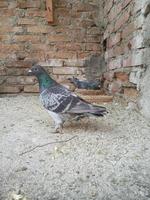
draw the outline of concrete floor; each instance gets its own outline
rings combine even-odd
[[[80,122],[75,122],[71,124],[66,124],[63,135],[55,134],[52,133],[52,121],[40,104],[37,97],[27,97],[19,96],[17,97],[10,97],[0,98],[0,178],[0,200],[15,199],[28,200],[146,200],[150,199],[150,125],[139,113],[127,109],[126,106],[119,103],[114,103],[106,105],[110,113],[106,118],[89,119],[85,119]],[[37,146],[56,141],[58,142],[41,147]]]

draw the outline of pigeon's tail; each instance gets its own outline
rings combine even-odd
[[[80,101],[79,103],[70,110],[69,111],[70,113],[83,114],[93,115],[98,117],[102,117],[106,114],[108,113],[105,107],[93,105],[86,102]]]
[[[89,113],[93,115],[98,117],[102,117],[108,113],[107,109],[105,107],[99,106],[90,105],[90,108],[88,112]]]

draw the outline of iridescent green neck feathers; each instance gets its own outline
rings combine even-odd
[[[40,91],[44,91],[43,90],[48,88],[55,84],[56,83],[48,74],[44,73],[41,74],[36,77],[38,78]]]

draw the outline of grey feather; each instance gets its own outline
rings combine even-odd
[[[56,85],[54,86],[44,90],[40,95],[40,97],[41,101],[45,108],[56,113],[63,113],[67,112],[78,103],[79,99],[68,90],[64,87],[60,85]]]
[[[98,116],[102,116],[107,112],[105,107],[97,106],[91,104],[82,99],[73,93],[63,86],[59,84],[49,76],[47,72],[40,66],[36,65],[32,67],[30,71],[30,75],[34,75],[37,76],[39,82],[40,92],[40,98],[43,105],[47,110],[51,112],[59,115],[62,114],[75,114],[79,115],[89,113]]]
[[[101,116],[103,116],[106,112],[106,108],[104,107],[99,106],[95,106],[89,103],[88,103],[68,90],[68,89],[58,84],[56,85],[44,90],[40,95],[40,98],[43,105],[46,109],[56,113],[66,113],[75,114],[90,113],[94,115]]]

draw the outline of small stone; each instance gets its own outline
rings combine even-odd
[[[22,167],[17,169],[16,172],[26,171],[28,168],[24,166]]]

